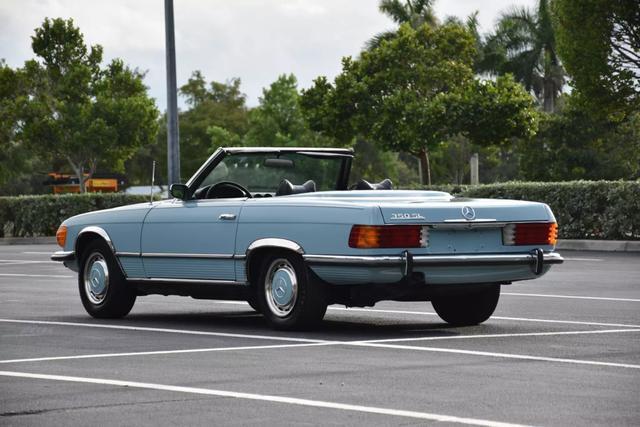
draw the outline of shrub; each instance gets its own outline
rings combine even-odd
[[[128,195],[120,193],[92,193],[85,194],[45,195],[32,196],[0,197],[0,224],[4,224],[0,229],[0,236],[9,235],[17,237],[38,236],[54,236],[58,227],[63,220],[74,215],[91,211],[110,208],[130,204],[149,201],[148,196],[134,195]]]

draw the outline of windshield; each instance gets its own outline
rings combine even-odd
[[[295,153],[238,153],[227,155],[208,175],[198,186],[199,189],[224,181],[230,181],[241,185],[247,189],[253,194],[258,193],[274,194],[282,181],[286,179],[295,185],[300,185],[311,179],[315,182],[317,191],[336,190],[344,157],[340,156],[318,156]]]

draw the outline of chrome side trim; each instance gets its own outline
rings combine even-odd
[[[185,258],[208,259],[230,259],[234,258],[234,254],[213,254],[191,253],[141,253],[140,256],[148,258]]]
[[[119,257],[139,257],[142,255],[138,252],[116,252],[115,255]]]
[[[286,249],[296,252],[301,255],[304,254],[304,251],[300,245],[295,242],[289,240],[277,238],[265,238],[254,241],[250,244],[246,252],[246,256],[249,257],[250,253],[255,250],[259,248],[266,247],[274,247]]]
[[[75,259],[75,251],[55,251],[49,258],[53,261],[57,261],[61,262],[70,261]]]
[[[414,266],[430,266],[434,267],[453,266],[510,265],[519,264],[526,265],[530,265],[537,261],[537,257],[531,253],[526,253],[522,254],[493,254],[449,255],[414,255],[412,261]],[[304,260],[310,264],[356,265],[377,266],[384,266],[395,265],[404,267],[406,262],[406,256],[347,256],[325,255],[303,255]],[[565,260],[557,253],[543,253],[544,264],[560,264]]]
[[[146,282],[178,283],[202,284],[223,285],[246,285],[246,283],[242,282],[222,280],[198,279],[183,279],[161,278],[134,278],[128,277],[127,281]]]

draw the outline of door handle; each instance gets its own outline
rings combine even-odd
[[[219,216],[219,220],[234,220],[236,217],[236,215],[234,214],[222,214]]]

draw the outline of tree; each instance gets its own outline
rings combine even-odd
[[[548,0],[539,0],[537,13],[525,8],[514,8],[501,16],[495,33],[487,37],[485,43],[482,62],[479,66],[480,71],[487,72],[498,75],[510,73],[530,91],[534,93],[546,112],[554,112],[557,97],[561,94],[566,74],[557,55],[555,36],[550,14]]]
[[[594,110],[603,112],[636,111],[640,108],[640,6],[636,1],[622,0],[591,0],[587,2],[577,2],[569,0],[553,0],[552,8],[559,52],[567,69],[573,80],[572,85],[581,92]]]
[[[379,6],[380,11],[391,18],[397,25],[408,24],[413,28],[416,29],[424,25],[434,27],[439,24],[433,7],[436,0],[405,0],[404,2],[400,0],[381,0]],[[379,47],[384,40],[389,40],[396,36],[397,31],[393,30],[380,33],[376,35],[366,43],[366,49],[369,50]]]
[[[39,60],[26,61],[24,68],[29,95],[21,107],[21,123],[20,136],[25,143],[40,153],[45,153],[54,159],[64,159],[71,167],[78,178],[81,192],[85,192],[85,183],[92,176],[99,164],[107,165],[112,170],[122,170],[126,159],[132,156],[139,147],[152,141],[157,131],[157,110],[152,99],[148,97],[141,72],[128,68],[120,59],[115,59],[105,67],[101,68],[102,56],[102,47],[98,45],[87,48],[80,30],[69,20],[47,18],[32,38],[32,48]]]
[[[190,107],[187,111],[181,112],[179,118],[182,170],[190,174],[196,171],[204,161],[217,147],[212,145],[212,137],[210,128],[220,128],[232,135],[236,135],[238,139],[244,136],[248,129],[248,110],[245,103],[246,97],[240,90],[241,80],[235,77],[224,83],[213,81],[208,84],[200,71],[194,71],[187,83],[180,88],[180,94],[186,98],[186,102]]]
[[[419,158],[424,172],[428,170],[428,153],[444,141],[456,135],[463,135],[474,141],[484,144],[495,144],[514,136],[529,136],[536,131],[536,116],[530,96],[509,77],[499,78],[496,82],[480,81],[474,78],[472,67],[475,54],[473,35],[462,26],[450,23],[434,28],[424,26],[416,31],[406,24],[401,27],[396,37],[373,50],[363,52],[358,61],[348,57],[343,59],[343,70],[332,85],[323,77],[316,79],[314,86],[303,92],[303,102],[311,127],[347,142],[359,135],[387,149],[407,152]],[[430,184],[430,176],[423,176],[423,183]]]

